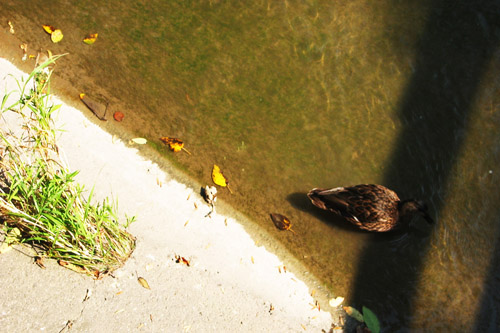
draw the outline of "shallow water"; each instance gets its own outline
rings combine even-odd
[[[446,2],[362,1],[319,1],[297,2],[254,1],[251,6],[217,1],[109,1],[98,6],[89,1],[36,2],[1,1],[0,22],[13,21],[17,38],[27,43],[31,50],[48,49],[55,53],[70,53],[58,63],[56,74],[78,90],[110,103],[110,112],[120,110],[126,115],[123,123],[102,123],[111,132],[147,137],[161,151],[160,136],[182,137],[192,155],[165,151],[165,157],[203,183],[209,183],[212,164],[217,163],[230,181],[234,195],[222,188],[218,196],[252,218],[258,226],[275,237],[267,242],[279,242],[308,267],[309,271],[322,281],[330,296],[344,295],[354,307],[368,306],[378,315],[387,331],[407,328],[457,331],[498,327],[498,286],[499,238],[500,130],[500,55],[498,49],[500,29],[492,13],[499,13],[493,2],[449,6]],[[410,235],[374,235],[358,231],[341,220],[313,207],[305,195],[312,187],[334,187],[361,183],[382,183],[396,190],[402,198],[417,197],[426,200],[437,223],[433,228],[418,220]],[[268,215],[273,211],[290,217],[296,234],[276,230]],[[64,40],[55,46],[41,28],[44,23],[63,29]],[[87,33],[100,33],[94,46],[80,42]]]

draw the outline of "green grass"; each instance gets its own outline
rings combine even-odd
[[[93,190],[85,197],[86,189],[74,180],[79,171],[69,171],[61,155],[56,142],[57,131],[51,116],[61,105],[52,105],[50,101],[50,78],[55,62],[60,56],[51,56],[47,61],[36,68],[30,75],[27,80],[17,81],[19,97],[12,105],[6,105],[9,97],[13,92],[7,94],[3,97],[0,108],[2,115],[6,112],[15,112],[23,125],[18,129],[0,128],[0,210],[3,222],[9,230],[15,228],[21,230],[21,242],[31,244],[41,257],[55,258],[63,266],[98,277],[110,272],[122,266],[135,248],[135,238],[124,229],[135,219],[126,217],[126,225],[120,225],[116,214],[118,205],[108,198],[94,205],[92,198]]]

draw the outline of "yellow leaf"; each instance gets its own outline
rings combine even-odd
[[[172,151],[177,152],[183,149],[184,144],[182,140],[175,138],[165,137],[161,137],[160,140],[164,143],[169,146]]]
[[[94,33],[96,34],[90,34],[86,37],[83,40],[83,42],[89,45],[93,44],[96,40],[98,36],[98,33]]]
[[[173,152],[178,152],[182,150],[183,150],[190,155],[192,154],[185,148],[184,149],[184,144],[182,140],[177,138],[163,137],[161,137],[160,140],[165,144],[169,146],[170,150],[175,151]]]
[[[43,28],[48,34],[52,34],[53,31],[56,30],[53,26],[47,25],[42,25]]]
[[[138,277],[138,281],[141,285],[142,286],[145,288],[150,290],[151,289],[147,281],[143,278],[142,277]]]
[[[59,29],[55,29],[51,34],[51,39],[53,43],[57,43],[61,41],[63,39],[63,35],[61,30]]]
[[[215,184],[224,187],[226,187],[228,182],[220,170],[219,166],[218,166],[214,164],[212,172],[212,179]]]

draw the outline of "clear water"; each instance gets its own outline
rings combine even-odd
[[[443,1],[254,1],[250,3],[214,1],[109,1],[98,4],[90,1],[1,1],[0,17],[5,33],[1,39],[14,46],[6,24],[9,19],[15,24],[16,36],[32,50],[49,49],[54,53],[70,53],[58,63],[56,88],[76,98],[81,91],[110,102],[110,112],[121,110],[126,120],[101,124],[113,133],[146,137],[168,160],[203,183],[209,183],[212,164],[218,164],[229,180],[234,194],[222,190],[219,197],[252,218],[259,228],[273,236],[266,242],[283,246],[322,282],[329,296],[345,296],[353,307],[369,306],[379,317],[386,331],[413,329],[461,331],[499,329],[500,205],[500,99],[499,6],[492,1],[477,1],[470,5]],[[383,235],[360,232],[343,221],[312,206],[305,195],[312,187],[333,187],[362,183],[381,183],[396,190],[402,198],[415,197],[426,200],[437,223],[432,228],[417,220],[410,235]],[[162,135],[182,138],[193,155],[168,153],[158,140]],[[268,214],[274,212],[289,216],[296,234],[276,230]],[[64,40],[55,46],[41,28],[44,23],[63,29]],[[91,47],[80,42],[86,34],[99,32],[98,41]]]

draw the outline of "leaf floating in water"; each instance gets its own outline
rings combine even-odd
[[[276,213],[271,213],[270,215],[273,222],[278,229],[283,230],[288,230],[294,233],[295,233],[294,230],[291,229],[292,225],[290,221],[286,216]]]
[[[132,141],[131,142],[138,144],[141,144],[142,145],[147,143],[147,140],[144,138],[134,138],[130,140]]]
[[[229,187],[229,183],[223,174],[218,166],[214,164],[212,172],[212,179],[215,184],[220,186],[223,187],[227,187],[230,192],[231,193],[232,193],[231,189]]]
[[[63,34],[61,30],[54,27],[50,25],[42,25],[42,26],[45,31],[46,32],[51,35],[51,39],[53,43],[57,43],[61,41],[63,38]]]
[[[344,306],[343,308],[349,316],[360,322],[364,322],[363,315],[356,309],[350,306]]]
[[[121,122],[124,118],[124,114],[122,112],[118,111],[117,111],[113,114],[113,118],[118,122]]]
[[[146,289],[150,290],[151,289],[148,283],[144,278],[140,277],[138,277],[138,281],[141,285],[143,287]]]
[[[107,109],[107,105],[105,105],[89,97],[86,94],[82,93],[78,96],[84,104],[92,111],[97,118],[103,121],[106,121],[106,117],[105,119]]]
[[[42,25],[43,29],[49,34],[53,34],[51,33],[56,30],[56,28],[50,25]]]
[[[53,43],[57,43],[61,41],[63,38],[63,34],[61,30],[59,29],[55,29],[51,34],[51,39]]]
[[[368,308],[364,306],[362,307],[363,317],[365,323],[372,333],[379,333],[380,331],[380,324],[378,319],[376,315]]]
[[[90,34],[83,39],[83,41],[84,43],[89,45],[93,44],[96,40],[98,36],[98,33],[93,33],[95,34]]]
[[[329,300],[329,305],[332,307],[336,307],[343,303],[344,299],[344,297],[339,297],[341,296],[334,298],[333,298]]]
[[[184,144],[182,140],[177,138],[163,137],[161,137],[160,140],[165,144],[169,146],[170,150],[175,151],[173,152],[178,152],[182,150],[183,150],[190,155],[192,154],[185,148],[184,149]]]

